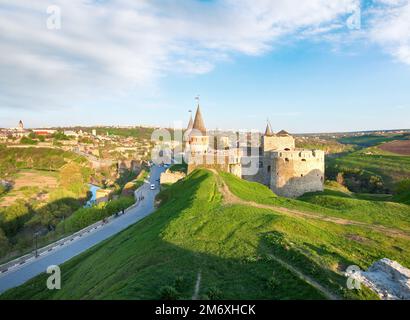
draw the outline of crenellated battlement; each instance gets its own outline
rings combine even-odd
[[[270,152],[270,156],[272,159],[275,158],[279,158],[293,160],[307,160],[311,159],[322,160],[324,161],[325,154],[324,151],[320,150],[295,149],[293,150],[285,150]]]

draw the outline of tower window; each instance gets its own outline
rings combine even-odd
[[[270,164],[267,168],[267,172],[270,173],[271,172],[271,168]]]

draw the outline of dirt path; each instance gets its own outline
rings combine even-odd
[[[201,281],[201,271],[199,271],[197,276],[197,280],[195,286],[194,292],[192,298],[192,300],[198,300],[199,294],[200,285]]]
[[[327,299],[332,300],[341,300],[341,298],[335,295],[330,291],[324,287],[322,285],[312,278],[304,274],[294,267],[281,259],[275,256],[270,254],[269,257],[293,273],[302,280],[306,282],[315,288],[323,294]]]
[[[301,217],[305,218],[318,220],[335,223],[341,225],[350,225],[363,227],[387,234],[387,235],[396,236],[410,240],[410,234],[400,230],[386,227],[382,226],[374,225],[362,222],[356,221],[335,217],[328,216],[317,214],[310,213],[292,209],[271,205],[267,205],[241,199],[233,194],[220,176],[216,170],[210,170],[216,175],[217,179],[217,183],[220,191],[226,204],[239,204],[252,207],[271,210],[291,216]]]

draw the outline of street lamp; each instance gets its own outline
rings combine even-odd
[[[63,236],[65,233],[65,215],[64,213],[62,218],[63,224]]]
[[[36,259],[39,255],[38,254],[38,240],[39,232],[35,232],[34,234],[35,238],[35,257]]]

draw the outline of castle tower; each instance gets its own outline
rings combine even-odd
[[[264,135],[262,137],[261,141],[261,145],[263,153],[274,151],[283,150],[293,150],[295,147],[295,141],[293,137],[289,133],[284,130],[282,130],[276,134],[274,134],[271,125],[268,120]]]
[[[206,130],[204,122],[202,116],[199,104],[198,104],[196,113],[190,134],[189,141],[191,153],[200,154],[207,154],[209,147],[209,136],[206,135]]]
[[[24,131],[24,126],[22,120],[20,120],[18,125],[18,129],[20,132]]]
[[[270,176],[270,188],[276,195],[293,198],[298,197],[308,192],[315,192],[324,190],[325,155],[323,150],[314,150],[295,149],[291,150],[274,151],[270,153],[269,165],[271,165]]]

